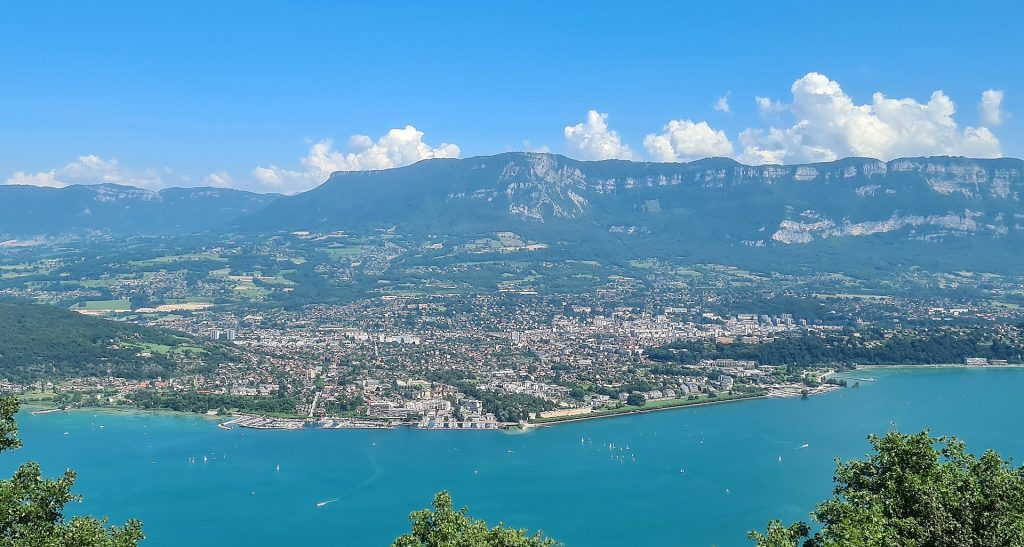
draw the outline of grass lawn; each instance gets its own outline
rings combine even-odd
[[[99,300],[82,302],[71,307],[75,309],[94,311],[131,311],[131,302],[127,299],[120,299],[118,300]]]
[[[363,248],[359,246],[346,246],[342,247],[331,247],[323,249],[325,253],[333,259],[347,258],[360,255],[364,252]]]
[[[209,260],[223,262],[227,262],[227,259],[219,256],[214,253],[191,253],[193,254],[172,255],[168,255],[145,260],[135,261],[131,261],[130,264],[136,266],[158,266],[182,262]]]
[[[198,346],[186,345],[177,345],[173,346],[162,344],[144,342],[142,343],[131,344],[131,347],[136,348],[143,352],[147,352],[160,355],[191,352],[198,353],[202,353],[206,351]]]

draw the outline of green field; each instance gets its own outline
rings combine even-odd
[[[214,253],[206,252],[208,253],[193,253],[177,255],[167,255],[144,260],[132,261],[129,263],[134,266],[160,266],[182,262],[201,261],[207,261],[209,260],[221,262],[227,262],[227,259],[221,257]]]
[[[88,301],[76,304],[70,309],[77,310],[100,311],[130,311],[132,308],[129,299],[120,299],[118,300],[100,300]]]
[[[337,259],[348,258],[358,256],[364,253],[363,247],[359,246],[342,246],[338,247],[329,247],[322,250],[332,259]]]
[[[136,348],[141,352],[145,352],[162,355],[171,354],[194,353],[205,353],[204,349],[197,346],[189,345],[177,345],[173,346],[169,345],[153,343],[138,343],[129,345],[129,347]]]
[[[265,288],[257,286],[251,283],[247,283],[243,282],[233,288],[234,292],[240,296],[248,298],[262,298],[269,294],[271,291]]]

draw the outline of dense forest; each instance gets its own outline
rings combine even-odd
[[[260,397],[188,392],[166,392],[149,389],[133,391],[130,396],[132,404],[144,409],[159,409],[199,413],[204,413],[210,410],[225,410],[268,414],[272,413],[295,414],[298,401],[294,396],[264,396]]]
[[[109,375],[134,379],[166,377],[185,367],[194,372],[210,371],[230,356],[230,349],[223,345],[163,330],[97,318],[50,306],[0,302],[0,377],[22,383],[45,379]]]
[[[1013,363],[1021,362],[1024,349],[996,338],[986,331],[979,329],[963,330],[920,331],[890,335],[872,331],[855,334],[850,331],[824,335],[811,334],[779,338],[762,344],[734,343],[727,344],[708,341],[680,341],[650,350],[649,356],[654,361],[684,364],[695,364],[705,359],[732,359],[753,360],[765,365],[789,365],[801,367],[819,365],[909,365],[961,363],[966,357],[980,357],[1006,360]]]

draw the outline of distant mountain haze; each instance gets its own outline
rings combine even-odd
[[[323,185],[302,194],[281,198],[259,212],[239,220],[237,226],[248,228],[326,230],[383,227],[444,233],[459,229],[488,230],[517,228],[540,233],[576,225],[575,229],[625,235],[678,238],[699,235],[746,245],[797,245],[819,240],[892,234],[911,239],[932,240],[970,235],[998,239],[1024,231],[1024,213],[1019,196],[1024,188],[1024,161],[1017,159],[972,159],[956,157],[907,158],[884,162],[860,157],[819,164],[746,166],[726,158],[711,158],[688,163],[654,163],[617,160],[578,161],[554,154],[510,153],[456,160],[430,160],[392,170],[336,173]]]
[[[71,187],[59,190],[28,187],[0,187],[0,232],[10,235],[90,231],[117,233],[184,233],[203,230],[255,232],[395,229],[401,233],[427,237],[460,237],[505,230],[520,233],[536,241],[579,247],[626,246],[637,256],[741,254],[747,249],[774,249],[807,246],[835,251],[848,247],[863,250],[885,243],[890,254],[909,241],[915,253],[947,252],[951,246],[991,257],[1016,248],[1024,231],[1024,161],[1017,159],[974,159],[959,157],[902,158],[886,162],[862,157],[815,164],[747,166],[727,158],[712,158],[686,163],[655,163],[618,160],[578,161],[554,154],[515,152],[462,159],[431,159],[398,169],[336,173],[315,189],[292,196],[275,196],[220,189],[169,189],[157,193],[111,185]]]
[[[206,230],[260,210],[279,196],[275,194],[260,194],[224,188],[171,188],[155,191],[113,184],[75,185],[62,188],[54,188],[19,185],[0,185],[0,234],[9,238],[42,235],[137,235],[185,234]]]

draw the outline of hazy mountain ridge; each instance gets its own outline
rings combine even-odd
[[[797,244],[820,238],[851,237],[906,231],[906,237],[932,239],[958,233],[983,233],[998,238],[1024,229],[1020,196],[1024,181],[1024,162],[1017,159],[974,159],[954,157],[906,158],[886,162],[864,158],[850,158],[822,164],[746,166],[725,158],[711,158],[688,163],[654,163],[613,160],[587,163],[551,154],[511,153],[457,160],[431,160],[389,171],[335,173],[325,184],[306,193],[281,199],[263,212],[241,221],[241,225],[280,229],[338,229],[392,225],[443,232],[462,224],[495,229],[524,225],[574,223],[607,232],[660,235],[714,232],[716,237],[760,244]]]
[[[156,191],[112,184],[74,185],[59,189],[30,186],[0,186],[0,234],[10,237],[21,236],[97,233],[114,235],[133,234],[162,234],[189,233],[209,229],[260,210],[279,196],[275,194],[260,194],[231,189],[201,187],[195,188],[172,188]]]
[[[710,158],[687,163],[659,163],[616,160],[580,161],[553,154],[516,152],[460,159],[435,159],[384,171],[337,172],[317,188],[292,196],[265,195],[217,188],[173,188],[157,192],[114,185],[74,186],[58,190],[32,187],[0,187],[0,234],[55,234],[78,231],[117,234],[179,234],[206,230],[260,233],[287,230],[312,231],[394,229],[417,238],[462,238],[505,230],[522,234],[535,242],[562,243],[562,248],[595,249],[617,246],[639,256],[675,256],[692,252],[710,258],[748,248],[794,248],[827,241],[835,253],[840,242],[858,240],[862,255],[877,242],[953,242],[973,253],[998,254],[1013,249],[1024,232],[1024,161],[1017,159],[974,159],[958,157],[903,158],[885,162],[868,158],[850,158],[818,164],[746,166],[728,158]],[[940,246],[915,246],[915,253],[936,254]]]

